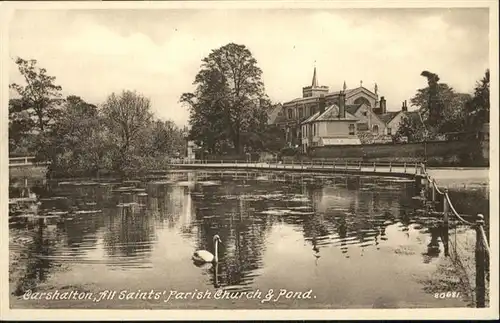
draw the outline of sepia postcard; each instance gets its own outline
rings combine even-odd
[[[162,320],[321,319],[498,319],[498,1],[178,1],[128,2],[72,1],[8,2],[0,3],[0,118],[2,123],[0,139],[1,271],[1,318],[11,320],[69,320],[158,319]]]

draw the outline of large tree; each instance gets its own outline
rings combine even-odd
[[[194,83],[196,89],[194,93],[184,93],[181,97],[181,102],[189,104],[190,110],[191,138],[208,150],[215,151],[229,141],[234,149],[241,154],[246,146],[250,147],[253,129],[262,127],[262,120],[265,120],[265,109],[270,103],[265,93],[263,84],[261,79],[262,73],[249,49],[242,45],[231,43],[214,50],[206,57],[202,61],[201,69],[196,76]]]
[[[60,114],[60,106],[63,101],[61,97],[61,86],[55,84],[55,77],[47,75],[47,69],[37,67],[37,60],[25,60],[18,57],[15,61],[18,67],[19,72],[24,77],[25,85],[14,83],[10,84],[10,88],[14,89],[20,97],[20,102],[19,110],[27,112],[27,116],[34,121],[35,129],[42,133],[51,125],[55,122]]]
[[[394,142],[419,142],[423,140],[426,133],[424,125],[418,112],[413,112],[402,117],[400,124],[397,131],[392,137]]]
[[[51,166],[56,170],[67,172],[74,170],[82,171],[94,174],[99,170],[110,167],[110,163],[109,152],[113,144],[110,139],[110,135],[104,125],[103,120],[96,106],[88,103],[79,97],[75,96],[68,96],[65,102],[65,108],[60,119],[54,126],[50,134],[43,137],[46,141],[44,152],[44,159],[48,159],[52,162]]]
[[[440,121],[444,107],[444,103],[440,91],[439,81],[440,79],[437,74],[427,71],[423,71],[420,76],[426,77],[428,82],[428,100],[427,105],[428,117],[427,121],[430,126],[434,126]]]
[[[427,132],[427,140],[440,134],[451,132],[459,132],[464,130],[466,118],[466,104],[470,98],[470,94],[458,93],[446,83],[438,83],[439,78],[436,74],[425,71],[421,74],[428,79],[428,86],[424,88],[418,89],[416,95],[410,99],[411,105],[417,108],[421,116],[425,126],[424,128]]]
[[[141,147],[143,154],[153,157],[168,156],[172,157],[182,154],[185,148],[184,132],[172,121],[168,120],[169,121],[156,120],[150,124],[143,134],[145,137]]]
[[[26,106],[22,99],[19,98],[9,99],[9,128],[8,132],[9,140],[9,154],[32,154],[34,149],[34,135],[30,132],[34,127],[34,122],[26,108]]]
[[[467,103],[467,125],[470,130],[477,130],[481,128],[483,124],[489,122],[490,104],[490,73],[489,69],[487,69],[484,76],[481,80],[477,82],[472,99]]]
[[[130,91],[124,91],[120,94],[112,93],[103,105],[102,111],[105,124],[110,133],[117,149],[113,152],[114,168],[117,170],[124,170],[125,167],[131,166],[131,157],[133,157],[139,147],[144,143],[142,133],[150,126],[152,119],[152,114],[150,111],[150,100],[140,94]]]

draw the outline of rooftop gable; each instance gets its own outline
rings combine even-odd
[[[358,119],[350,113],[346,111],[345,115],[346,116],[341,118],[337,115],[339,115],[339,108],[338,106],[334,104],[327,107],[323,113],[318,112],[309,118],[305,120],[302,124],[321,121],[357,121]]]
[[[401,111],[391,111],[389,112],[384,113],[386,114],[382,114],[378,115],[378,118],[383,122],[386,124],[388,123],[398,115]]]

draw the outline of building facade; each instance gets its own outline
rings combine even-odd
[[[303,153],[307,152],[310,147],[326,146],[333,145],[346,145],[361,144],[357,134],[356,124],[358,120],[354,115],[346,111],[345,98],[345,93],[340,92],[338,104],[326,105],[326,97],[321,93],[318,106],[319,111],[314,114],[301,123],[301,127],[300,131],[301,137],[301,149]]]
[[[399,111],[387,111],[387,103],[384,96],[379,97],[377,84],[372,91],[362,86],[362,81],[358,88],[348,89],[344,81],[342,91],[329,92],[329,86],[322,86],[318,85],[316,68],[314,68],[312,84],[302,88],[302,97],[274,106],[269,116],[269,123],[279,126],[284,132],[289,146],[298,147],[305,144],[304,138],[308,137],[303,132],[305,128],[302,123],[316,114],[320,109],[320,98],[324,98],[326,107],[340,106],[340,99],[342,95],[346,115],[356,119],[355,132],[362,144],[391,142],[393,135],[397,132],[403,115],[408,114],[406,100]],[[336,123],[340,127],[341,123]]]

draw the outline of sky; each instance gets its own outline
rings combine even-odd
[[[9,82],[22,82],[13,58],[35,59],[62,86],[64,95],[78,95],[88,102],[99,105],[113,92],[134,90],[150,98],[153,113],[159,118],[176,122],[180,127],[188,123],[189,109],[178,102],[182,93],[194,91],[193,81],[202,61],[212,50],[232,42],[242,44],[249,48],[263,72],[263,81],[268,95],[275,103],[288,101],[302,96],[302,87],[310,85],[315,65],[319,83],[330,87],[331,91],[341,90],[344,80],[350,89],[359,86],[361,80],[365,87],[373,91],[374,83],[378,84],[378,94],[386,98],[388,110],[399,110],[402,101],[410,99],[418,89],[427,86],[426,79],[419,74],[425,69],[439,75],[441,80],[460,92],[472,93],[475,84],[489,67],[489,9],[455,9],[212,9],[178,9],[40,10],[16,10],[9,23]]]

